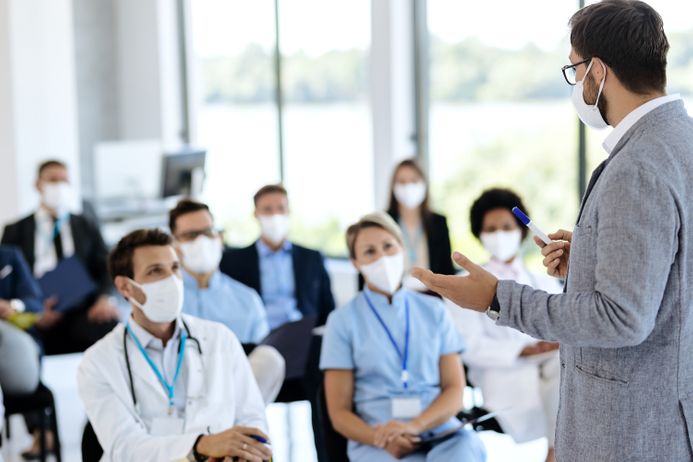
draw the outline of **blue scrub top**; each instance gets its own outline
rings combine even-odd
[[[183,312],[201,318],[222,323],[234,333],[241,343],[260,343],[269,333],[267,315],[260,297],[254,290],[218,271],[214,273],[210,279],[208,288],[200,289],[194,277],[184,270],[181,270],[184,284],[184,295]]]
[[[354,371],[355,389],[353,398],[357,413],[369,426],[391,420],[391,398],[400,396],[419,396],[424,410],[440,393],[440,378],[439,361],[441,356],[453,353],[461,353],[464,348],[463,341],[455,329],[451,317],[440,299],[405,289],[397,291],[390,306],[386,297],[366,289],[346,305],[332,312],[328,319],[323,339],[320,369],[348,369]],[[405,300],[408,300],[410,312],[409,378],[408,389],[404,388],[401,379],[402,361],[383,328],[366,302],[364,291],[392,333],[400,351],[404,351],[405,325]]]

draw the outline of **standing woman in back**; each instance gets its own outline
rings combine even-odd
[[[421,267],[442,274],[455,274],[451,258],[451,246],[446,217],[432,211],[429,206],[429,191],[426,177],[423,170],[416,160],[407,159],[402,161],[395,167],[392,178],[390,192],[390,199],[387,212],[400,226],[402,230],[405,250],[405,273],[404,286],[421,291],[427,291],[418,281],[409,276],[409,272],[412,267]]]

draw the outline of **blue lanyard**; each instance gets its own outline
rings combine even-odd
[[[151,359],[137,337],[133,333],[128,323],[126,326],[127,331],[157,377],[162,386],[164,387],[167,393],[169,401],[169,415],[173,414],[174,402],[174,387],[178,377],[179,376],[184,355],[187,337],[187,332],[183,331],[181,334],[178,359],[173,379],[170,384],[165,380],[161,372]]]
[[[405,329],[405,334],[404,353],[402,353],[390,330],[380,315],[379,315],[370,299],[364,290],[363,295],[369,307],[385,331],[391,343],[394,347],[398,355],[402,361],[402,369],[401,378],[404,388],[407,389],[409,380],[408,363],[410,331],[410,313],[408,299],[405,299],[405,316],[406,320]]]
[[[409,238],[407,228],[404,224],[400,222],[400,227],[402,231],[402,235],[405,245],[409,260],[409,265],[414,266],[417,264],[418,248],[424,233],[423,226],[419,227],[416,235],[416,239],[412,242]]]

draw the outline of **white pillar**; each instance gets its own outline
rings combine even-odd
[[[370,59],[371,99],[373,119],[374,167],[374,186],[376,207],[383,208],[387,203],[387,196],[392,168],[397,161],[415,154],[416,144],[414,139],[415,129],[415,111],[414,68],[412,47],[414,31],[413,8],[412,0],[372,0],[371,50]]]
[[[74,53],[72,0],[0,0],[0,227],[33,209],[37,203],[37,195],[34,189],[37,164],[48,158],[57,158],[68,163],[74,185],[79,189],[79,152]]]
[[[142,139],[160,139],[164,145],[173,148],[180,146],[180,133],[182,128],[180,62],[179,50],[177,2],[169,0],[119,0],[114,4],[116,15],[116,45],[118,56],[120,111],[119,124],[121,139],[125,140]]]

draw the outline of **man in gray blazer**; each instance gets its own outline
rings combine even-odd
[[[611,125],[614,129],[603,144],[609,156],[593,173],[573,232],[559,231],[549,236],[555,241],[541,249],[550,275],[567,278],[565,294],[552,295],[509,281],[499,281],[458,252],[452,257],[470,273],[464,277],[438,275],[419,269],[416,274],[428,287],[464,307],[487,312],[499,325],[510,326],[535,337],[561,343],[561,395],[557,427],[556,454],[558,461],[590,462],[595,461],[692,461],[693,453],[693,125],[679,97],[665,94],[667,41],[660,16],[643,1],[605,0],[578,11],[571,20],[571,64],[563,68],[567,82],[575,86],[573,101],[581,119],[592,127]]]

